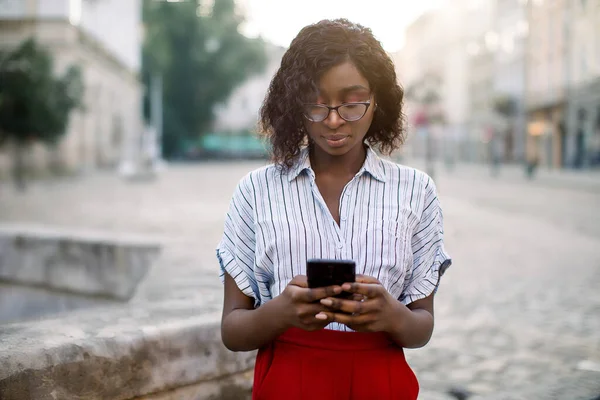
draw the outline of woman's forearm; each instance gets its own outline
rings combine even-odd
[[[223,342],[228,349],[232,351],[249,351],[258,349],[272,341],[287,330],[289,327],[286,316],[286,310],[282,309],[279,297],[275,297],[273,300],[269,301],[257,308],[252,310],[244,309],[236,309],[232,311],[222,320],[221,329],[222,338]]]
[[[398,311],[398,318],[395,318],[396,322],[389,333],[393,340],[400,346],[404,348],[417,348],[425,346],[429,341],[433,332],[434,322],[434,317],[430,312],[424,309],[416,309],[412,310],[400,303]]]

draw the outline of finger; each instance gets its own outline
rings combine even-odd
[[[330,286],[319,288],[313,288],[305,290],[305,296],[304,300],[307,302],[313,302],[321,300],[321,299],[334,296],[342,292],[341,286],[337,285],[335,286]]]
[[[323,312],[319,312],[316,316],[315,314],[315,318],[321,321],[326,321],[330,319],[329,317],[329,313],[322,311]]]
[[[377,279],[371,276],[358,274],[360,275],[356,275],[356,282],[361,283],[365,283],[380,284],[381,286],[381,282]]]
[[[364,295],[360,294],[353,293],[350,299],[356,301],[362,301],[366,300],[366,297]]]
[[[342,313],[338,313],[326,311],[319,314],[325,314],[326,318],[328,321],[340,323],[349,326],[360,326],[368,324],[372,322],[372,317],[368,314],[353,315],[349,314]]]
[[[320,301],[321,304],[327,307],[331,310],[336,310],[351,314],[360,314],[369,312],[373,311],[375,306],[374,302],[364,302],[352,300],[348,300],[336,298],[325,298]]]
[[[342,285],[342,289],[349,292],[363,295],[369,298],[372,298],[377,296],[382,295],[385,290],[382,285],[378,284],[366,283],[360,283],[354,282],[356,283],[346,283]]]
[[[289,285],[290,284],[304,288],[308,288],[308,284],[307,277],[304,275],[297,275],[290,281]]]
[[[331,321],[328,321],[327,316],[322,314],[328,310],[323,306],[318,303],[310,304],[311,308],[305,308],[300,316],[300,322],[306,326],[316,325],[320,325],[325,326]]]
[[[301,316],[304,317],[313,318],[318,314],[324,311],[327,311],[327,308],[321,304],[317,302],[315,303],[309,303],[303,306],[301,310]]]

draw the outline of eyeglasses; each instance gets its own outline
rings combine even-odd
[[[304,107],[304,115],[310,122],[321,122],[327,119],[331,111],[335,110],[342,119],[348,122],[352,122],[360,120],[366,113],[371,103],[368,100],[367,102],[345,103],[335,107],[331,107],[323,104],[306,104]]]

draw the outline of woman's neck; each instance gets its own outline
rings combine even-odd
[[[315,174],[324,173],[341,176],[356,175],[365,162],[367,151],[365,144],[360,144],[351,149],[346,154],[338,156],[331,155],[322,150],[318,146],[312,145],[309,148],[309,152],[311,167],[315,173]]]

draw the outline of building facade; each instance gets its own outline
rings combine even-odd
[[[568,73],[569,26],[575,25],[568,15],[570,0],[529,0],[527,7],[529,33],[527,43],[526,102],[528,124],[527,129],[527,159],[542,165],[554,168],[561,168],[566,162],[566,131],[565,124],[567,105]]]
[[[34,145],[29,153],[28,162],[32,168],[45,170],[50,162],[55,163],[68,170],[76,172],[105,167],[113,167],[124,161],[137,157],[144,128],[141,106],[143,91],[138,75],[140,70],[142,37],[141,26],[141,0],[0,0],[0,45],[4,48],[15,47],[27,38],[34,37],[52,53],[57,73],[61,73],[70,65],[79,65],[82,70],[85,89],[84,110],[74,112],[68,130],[56,149],[50,150],[42,145]],[[0,170],[6,171],[10,162],[7,153],[0,153]]]
[[[405,112],[407,117],[408,127],[407,141],[402,150],[404,154],[412,156],[423,157],[432,152],[439,153],[441,138],[437,137],[433,140],[433,132],[418,128],[418,115],[424,113],[423,106],[418,98],[423,96],[419,92],[424,86],[434,87],[441,100],[443,96],[444,47],[443,32],[439,27],[444,24],[443,15],[436,10],[432,10],[423,14],[407,27],[405,34],[405,44],[402,50],[394,56],[397,72],[400,83],[405,89]]]
[[[468,73],[467,90],[469,116],[468,123],[468,134],[466,144],[469,148],[468,161],[487,162],[491,160],[492,152],[492,135],[494,131],[496,121],[493,111],[495,60],[498,43],[498,35],[493,29],[493,23],[495,8],[495,2],[491,0],[472,1],[465,2],[463,16],[463,24],[465,24],[465,48],[468,55],[467,68]]]
[[[570,21],[578,21],[570,25],[568,64],[569,73],[568,78],[569,86],[567,120],[566,129],[567,133],[565,154],[567,166],[578,168],[600,166],[600,1],[581,0],[570,2]]]
[[[501,99],[506,99],[513,103],[512,115],[504,116],[503,129],[497,132],[496,144],[499,148],[503,160],[510,162],[521,162],[525,159],[526,139],[526,117],[524,101],[525,97],[526,55],[526,40],[529,30],[527,19],[527,0],[496,0],[495,5],[493,29],[495,37],[493,42],[494,50],[494,62],[493,81],[494,101]]]
[[[467,89],[469,78],[468,64],[470,59],[465,46],[469,32],[464,29],[464,20],[465,6],[464,2],[447,6],[439,10],[436,25],[430,28],[437,30],[440,46],[436,48],[441,79],[441,106],[444,117],[444,126],[438,130],[439,139],[438,156],[450,162],[460,159],[468,159],[471,153],[468,144],[469,132],[470,104],[469,93]]]
[[[401,67],[405,81],[408,86],[428,75],[433,75],[439,79],[440,106],[443,117],[443,124],[434,129],[436,157],[451,161],[458,160],[478,162],[488,161],[490,157],[489,135],[497,120],[493,114],[492,105],[496,90],[506,86],[502,79],[496,79],[495,73],[512,60],[497,59],[497,51],[499,47],[499,34],[493,30],[497,28],[494,23],[497,0],[457,0],[447,3],[442,7],[427,13],[410,25],[406,32],[406,44],[399,57],[405,66]],[[421,144],[418,129],[411,132],[415,144]],[[416,105],[409,103],[408,112],[414,114]],[[510,22],[506,17],[501,26],[503,27]],[[422,152],[414,152],[419,156],[423,156]]]

